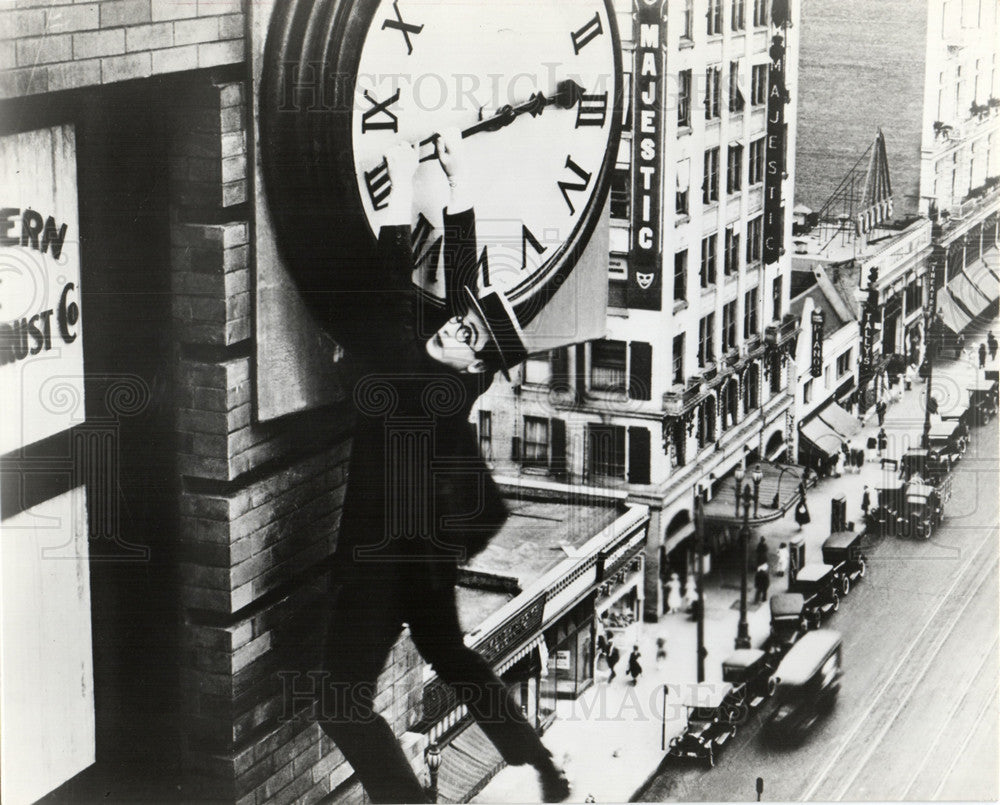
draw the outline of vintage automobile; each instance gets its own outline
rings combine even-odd
[[[929,483],[936,484],[951,471],[952,462],[947,454],[939,450],[934,449],[928,450],[917,448],[911,448],[906,451],[901,458],[900,474],[903,480],[907,480],[918,477]]]
[[[687,724],[683,732],[670,740],[667,755],[673,758],[706,760],[709,767],[714,767],[717,750],[736,735],[736,716],[729,698],[734,686],[729,683],[703,683],[685,687],[683,703],[687,711]]]
[[[942,491],[946,488],[950,489],[950,476],[946,482],[942,480],[937,487],[915,480],[907,484],[904,516],[901,522],[901,532],[903,536],[929,539],[935,529],[940,523],[943,517],[943,502]]]
[[[736,720],[740,721],[751,712],[757,710],[774,692],[774,683],[770,680],[774,669],[774,658],[765,651],[751,648],[737,650],[722,662],[722,680],[734,686],[728,697],[728,702],[736,707]]]
[[[812,562],[807,564],[799,570],[789,586],[789,591],[801,594],[804,599],[803,612],[811,628],[818,628],[823,618],[833,612],[838,610],[840,605],[840,596],[837,591],[838,579],[835,568],[829,564]]]
[[[765,734],[773,740],[802,738],[822,714],[832,708],[836,700],[842,675],[841,660],[842,635],[836,631],[823,629],[811,632],[803,636],[787,653],[774,673],[777,685],[776,696],[777,706],[765,725]]]
[[[874,505],[869,511],[866,525],[868,532],[876,536],[895,535],[904,503],[905,481],[891,478],[883,481],[881,485],[875,489],[875,496]]]
[[[852,583],[865,576],[867,571],[866,558],[862,551],[863,532],[841,531],[831,534],[824,542],[822,546],[822,554],[823,562],[834,567],[834,571],[837,576],[841,595],[845,596],[849,593]]]
[[[796,593],[777,593],[770,598],[771,629],[767,644],[768,651],[773,654],[781,656],[809,629],[809,624],[803,595]]]
[[[971,419],[973,424],[982,425],[987,423],[997,414],[998,406],[998,381],[986,379],[978,381],[968,388],[969,396],[969,404],[973,414]]]
[[[967,449],[967,440],[964,427],[960,422],[951,420],[943,420],[931,424],[929,436],[929,446],[931,450],[935,450],[947,456],[952,463],[961,459]]]

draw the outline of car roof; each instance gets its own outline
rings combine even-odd
[[[808,681],[834,649],[842,643],[842,636],[838,631],[821,629],[806,633],[794,644],[782,660],[774,674],[782,685],[801,685]]]
[[[808,563],[796,573],[796,581],[817,581],[822,579],[834,569],[831,565],[817,562]]]
[[[722,662],[724,666],[730,666],[747,668],[751,666],[766,655],[762,650],[750,648],[751,649],[740,649],[735,651]]]
[[[780,593],[771,597],[770,602],[770,608],[772,616],[795,615],[800,614],[805,602],[804,596],[798,593]]]
[[[839,531],[831,534],[823,543],[823,549],[832,548],[836,549],[847,548],[851,546],[860,539],[861,535],[853,531]]]
[[[731,683],[719,682],[721,683],[702,683],[684,686],[682,694],[684,705],[688,707],[707,708],[713,708],[719,705],[733,688]]]
[[[910,496],[929,497],[935,490],[933,486],[927,484],[911,482],[907,488],[907,495]]]

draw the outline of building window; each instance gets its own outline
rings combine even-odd
[[[709,66],[706,70],[706,91],[704,104],[706,120],[711,120],[719,118],[721,114],[721,68],[717,66]]]
[[[823,370],[824,386],[825,390],[830,388],[831,372],[831,368],[828,364]]]
[[[486,461],[492,460],[492,415],[490,411],[480,411],[478,415],[478,437],[480,453]]]
[[[625,479],[625,427],[601,424],[589,424],[587,428],[588,456],[590,475],[595,476]]]
[[[689,209],[690,159],[684,159],[677,163],[676,176],[676,188],[675,209],[676,215],[689,215]]]
[[[694,16],[694,0],[684,0],[684,5],[682,13],[682,22],[681,39],[690,41],[693,40]]]
[[[725,233],[724,260],[724,272],[727,277],[738,273],[739,265],[740,238],[734,227],[731,226],[726,228]]]
[[[673,340],[672,365],[672,382],[676,385],[681,385],[685,383],[684,362],[685,336],[682,332],[681,334],[675,336]]]
[[[717,234],[713,234],[702,239],[701,248],[701,263],[699,275],[701,287],[706,288],[716,283],[717,238]]]
[[[738,113],[744,111],[745,99],[739,87],[739,61],[730,62],[729,75],[728,98],[728,108],[730,113]]]
[[[778,276],[773,280],[772,285],[773,320],[780,321],[782,314],[782,277]]]
[[[709,36],[718,35],[722,33],[723,23],[722,4],[722,0],[708,0],[707,25],[707,32]]]
[[[688,255],[687,250],[683,250],[675,253],[674,276],[674,301],[682,301],[686,300],[687,271],[687,263]]]
[[[590,389],[600,391],[624,391],[626,387],[626,360],[627,350],[625,341],[599,340],[591,343],[591,358]]]
[[[697,435],[699,448],[703,448],[708,444],[716,441],[716,409],[717,403],[714,396],[709,396],[701,405],[699,409],[698,426],[698,430]]]
[[[758,363],[752,363],[747,369],[744,377],[743,386],[744,413],[748,415],[751,411],[759,406],[759,387],[760,383]]]
[[[678,128],[689,128],[691,124],[692,71],[690,70],[683,70],[678,73]]]
[[[732,194],[740,191],[742,186],[742,162],[743,146],[740,144],[733,144],[728,147],[727,174],[727,193]]]
[[[610,214],[612,218],[628,220],[630,213],[630,201],[631,191],[630,168],[616,168],[613,173],[610,194]]]
[[[748,265],[760,260],[762,253],[763,225],[763,214],[752,219],[748,222],[747,231],[746,258]]]
[[[733,0],[731,24],[733,31],[743,31],[745,28],[745,0]]]
[[[703,204],[708,204],[718,201],[719,195],[719,164],[720,156],[719,147],[709,149],[705,152],[704,157]]]
[[[767,18],[768,4],[767,0],[754,0],[754,18],[753,22],[755,27],[767,27]]]
[[[852,350],[848,349],[836,359],[836,371],[838,379],[848,373],[851,369],[851,364]]]
[[[751,186],[762,182],[764,178],[764,168],[765,138],[762,137],[751,142],[749,148],[749,163],[748,167],[749,175],[748,181]]]
[[[714,312],[704,317],[699,322],[698,364],[701,369],[709,362],[714,361]]]
[[[736,301],[734,300],[723,305],[722,320],[722,352],[725,353],[737,346],[736,305]]]
[[[761,106],[766,103],[768,79],[768,64],[752,65],[751,80],[751,106]]]
[[[746,292],[744,299],[744,338],[747,339],[754,335],[758,334],[758,320],[759,298],[758,288],[755,287]]]
[[[547,467],[549,463],[549,420],[545,418],[524,416],[524,435],[522,461],[525,466]]]
[[[813,385],[812,378],[804,384],[803,391],[803,403],[806,404],[810,403],[812,399]]]
[[[524,361],[524,383],[534,385],[549,385],[552,376],[551,367],[551,354],[546,352],[531,356]]]

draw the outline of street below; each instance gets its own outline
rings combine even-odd
[[[836,709],[819,721],[801,744],[784,749],[766,743],[759,729],[775,705],[770,702],[741,726],[732,742],[723,748],[715,769],[666,761],[636,801],[754,801],[758,776],[764,780],[763,800],[777,801],[997,799],[998,738],[998,429],[995,422],[973,429],[970,449],[955,471],[953,493],[943,524],[927,542],[890,536],[868,540],[869,571],[824,626],[842,632],[844,677]]]

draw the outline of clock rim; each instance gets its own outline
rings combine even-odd
[[[337,83],[331,108],[284,114],[279,105],[283,88],[295,73],[321,66],[313,83],[325,88],[332,77],[357,75],[361,51],[382,0],[278,0],[267,29],[260,85],[259,116],[262,175],[279,248],[288,261],[288,267],[298,285],[302,261],[314,262],[325,257],[320,248],[325,245],[345,259],[371,264],[378,240],[365,213],[353,157],[354,82],[346,91]],[[624,97],[621,44],[613,0],[599,0],[605,11],[611,38],[613,82],[610,129],[594,188],[580,214],[577,225],[546,264],[551,267],[534,273],[510,299],[522,324],[528,324],[554,296],[578,262],[591,239],[605,207],[621,137],[621,116]],[[339,202],[326,204],[326,210],[302,209],[302,195],[312,199],[334,196]],[[431,307],[444,308],[445,300],[412,283]],[[314,224],[297,225],[294,219],[301,215]],[[315,276],[306,284],[330,286]],[[308,233],[311,248],[301,242]],[[327,256],[326,265],[336,262]]]

